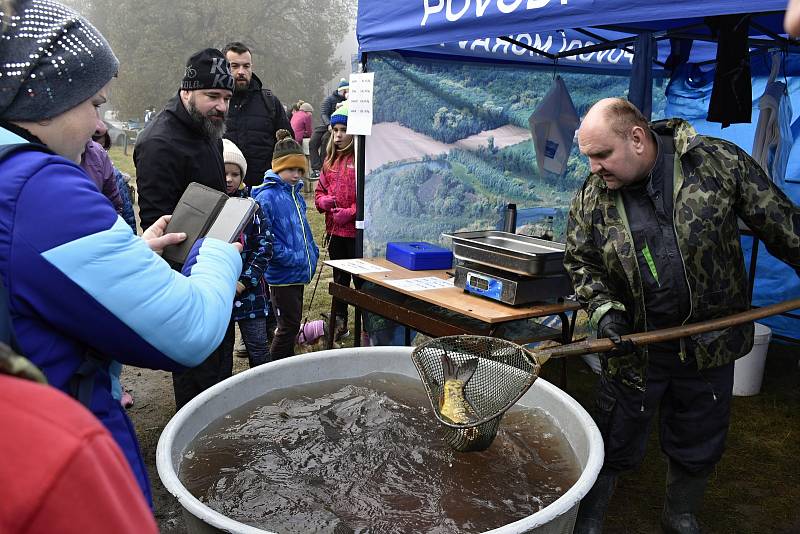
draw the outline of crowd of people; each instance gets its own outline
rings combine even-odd
[[[0,480],[19,481],[0,515],[1,531],[155,532],[150,485],[118,377],[122,364],[172,371],[176,408],[232,374],[234,327],[237,323],[252,367],[292,355],[301,324],[304,288],[314,277],[320,252],[306,217],[302,179],[318,178],[313,205],[325,218],[327,252],[334,260],[355,256],[356,189],[353,137],[348,134],[348,84],[344,78],[321,106],[322,125],[312,129],[313,106],[301,101],[292,107],[291,120],[280,101],[253,72],[253,52],[242,42],[200,50],[188,59],[177,91],[158,114],[151,108],[133,153],[138,189],[140,236],[126,181],[108,157],[109,137],[96,109],[105,103],[120,64],[105,39],[85,18],[53,0],[0,0],[0,176],[0,271],[0,421],[7,436],[0,444],[5,462],[0,462]],[[640,349],[623,340],[626,334],[712,318],[747,308],[748,300],[736,219],[742,219],[775,255],[800,272],[800,212],[746,153],[731,143],[697,134],[687,122],[676,119],[650,124],[627,100],[606,98],[590,109],[579,131],[580,150],[589,159],[591,174],[576,194],[569,212],[565,266],[599,336],[611,338],[618,348],[604,359],[596,416],[605,444],[605,465],[580,507],[576,532],[599,532],[618,477],[642,461],[649,423],[658,410],[662,447],[670,462],[662,524],[668,532],[699,532],[695,516],[710,472],[722,456],[729,421],[733,361],[752,346],[753,325]],[[192,181],[230,196],[253,197],[259,208],[236,243],[200,238],[182,264],[166,262],[159,252],[186,239],[186,234],[165,232],[174,208]],[[337,335],[347,328],[347,307],[335,309]],[[350,284],[347,274],[337,273],[337,283]]]
[[[118,382],[122,364],[172,371],[176,408],[232,373],[234,324],[238,324],[251,367],[292,355],[300,327],[303,288],[315,274],[319,252],[307,220],[301,180],[311,173],[302,142],[312,136],[310,104],[299,102],[294,129],[279,99],[253,73],[252,51],[240,42],[199,51],[190,57],[174,97],[157,113],[151,107],[132,156],[136,167],[140,236],[127,181],[108,157],[110,138],[96,110],[105,103],[120,64],[104,37],[82,16],[52,0],[2,1],[0,13],[3,40],[0,88],[0,159],[4,220],[0,250],[2,270],[0,411],[4,428],[22,436],[7,453],[32,461],[3,462],[2,480],[26,480],[13,502],[14,517],[0,514],[1,530],[19,531],[22,524],[62,532],[155,532],[150,485],[132,425],[124,409],[133,401]],[[183,233],[165,233],[171,215],[184,191],[192,181],[235,197],[252,195],[260,207],[236,243],[200,238],[183,264],[168,263],[159,252],[186,239]],[[325,195],[337,201],[328,210],[354,233],[354,175],[351,138],[344,142],[334,143],[350,153],[348,173],[331,177]],[[54,440],[58,442],[47,455],[36,456]],[[49,387],[20,379],[34,377]]]

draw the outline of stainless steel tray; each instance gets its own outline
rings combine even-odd
[[[475,263],[527,276],[558,274],[564,272],[563,261],[565,244],[499,231],[489,230],[487,231],[460,232],[444,234],[452,239],[454,255],[456,259]]]

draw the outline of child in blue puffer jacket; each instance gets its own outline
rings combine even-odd
[[[246,227],[242,236],[243,252],[243,269],[237,285],[232,318],[237,323],[248,354],[250,368],[271,361],[269,345],[273,337],[267,322],[272,313],[264,276],[267,265],[272,256],[273,238],[268,225],[263,223],[261,213],[257,212],[253,221]],[[242,178],[246,175],[247,163],[245,157],[235,143],[227,139],[223,139],[223,153],[226,175],[226,192],[229,196],[250,197]]]
[[[270,348],[272,360],[294,355],[294,344],[301,322],[304,287],[313,278],[319,255],[319,250],[314,240],[306,215],[306,204],[302,195],[303,185],[301,180],[308,172],[307,161],[301,146],[295,141],[287,130],[279,130],[276,134],[278,141],[275,145],[271,170],[266,172],[263,184],[253,189],[254,197],[261,207],[264,221],[274,236],[273,254],[266,271],[272,305],[276,315],[278,326]]]

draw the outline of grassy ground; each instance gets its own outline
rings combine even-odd
[[[800,494],[800,464],[797,459],[800,430],[800,370],[797,365],[800,348],[772,343],[769,350],[761,394],[751,397],[733,397],[732,420],[725,454],[711,477],[702,511],[699,517],[705,533],[800,533],[800,509],[797,505]],[[657,430],[651,433],[646,457],[640,469],[621,479],[609,510],[606,533],[659,533],[658,520],[662,505],[666,470],[666,463],[658,445]],[[568,393],[590,410],[597,379],[578,357],[568,362]],[[559,364],[551,363],[543,369],[543,377],[558,384]]]
[[[128,155],[124,154],[123,148],[118,146],[113,146],[109,151],[111,158],[114,162],[115,166],[121,171],[133,177],[135,176],[135,169],[132,158],[133,148],[131,145],[128,149]]]
[[[798,363],[800,348],[772,343],[768,355],[762,391],[758,396],[734,398],[731,424],[726,453],[711,478],[700,519],[705,532],[712,534],[745,533],[800,533],[800,463],[797,459],[800,434],[800,370]],[[647,455],[640,469],[621,480],[609,510],[606,533],[659,533],[658,520],[662,505],[666,465],[658,445],[657,435],[654,431],[650,437]],[[171,393],[169,379],[165,373],[131,370],[132,374],[146,375],[149,382],[163,381],[161,395],[137,397],[137,404],[131,412],[151,473],[156,494],[156,515],[163,532],[182,532],[179,507],[166,512],[165,497],[158,498],[159,483],[153,470],[155,443],[174,406],[162,397]],[[592,406],[596,377],[578,357],[568,361],[568,384],[565,390],[589,410]],[[319,318],[319,313],[330,311],[330,297],[326,289],[331,278],[330,268],[324,268],[316,292],[313,281],[306,289],[305,303],[309,320]],[[308,196],[308,215],[317,243],[321,245],[325,220],[313,207],[313,198]],[[135,176],[130,156],[125,157],[121,149],[112,149],[111,155],[118,167]],[[559,384],[559,364],[551,363],[543,368],[543,378]],[[151,409],[158,412],[147,419],[139,419]],[[244,360],[238,359],[237,368],[241,371]]]

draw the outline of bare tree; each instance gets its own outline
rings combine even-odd
[[[352,26],[355,15],[355,0],[275,0],[268,2],[261,0],[177,0],[167,3],[162,0],[66,0],[70,4],[87,16],[109,41],[121,63],[118,79],[112,87],[112,101],[121,118],[138,118],[151,106],[161,107],[177,90],[186,59],[194,52],[205,47],[223,47],[227,42],[238,40],[248,45],[253,51],[254,69],[265,85],[286,102],[302,99],[318,105],[323,97],[322,86],[342,68],[341,62],[333,56],[335,48]]]

